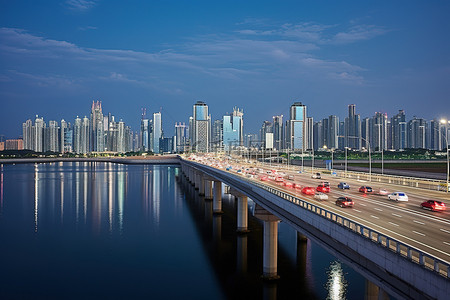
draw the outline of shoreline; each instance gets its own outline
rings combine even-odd
[[[64,158],[60,157],[50,158],[29,158],[7,159],[0,159],[0,164],[5,164],[44,163],[67,162],[109,162],[123,164],[179,164],[179,159],[178,155],[165,155],[167,156],[137,157],[115,157],[75,158]]]

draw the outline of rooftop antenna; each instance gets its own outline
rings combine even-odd
[[[146,115],[146,108],[142,108],[142,116],[141,114],[142,118],[143,119],[144,119]]]

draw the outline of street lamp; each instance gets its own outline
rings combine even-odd
[[[450,167],[449,156],[449,152],[448,133],[448,124],[450,124],[450,120],[448,121],[444,119],[441,119],[440,122],[441,124],[445,124],[445,130],[446,134],[445,135],[446,143],[447,161],[447,167],[446,191],[448,194],[449,190],[449,179]]]
[[[350,138],[354,138],[358,139],[360,138],[364,140],[368,145],[369,161],[369,181],[371,181],[371,171],[372,167],[371,158],[371,154],[370,147],[371,149],[370,143],[369,141],[362,137],[350,136],[347,137]]]

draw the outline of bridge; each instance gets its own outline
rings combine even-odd
[[[248,205],[248,197],[257,204],[251,213],[264,223],[263,267],[263,278],[269,279],[277,279],[277,248],[278,222],[283,221],[323,247],[394,297],[401,299],[447,299],[450,292],[450,229],[449,212],[439,213],[424,211],[418,206],[426,197],[440,199],[447,196],[444,192],[422,190],[416,186],[404,187],[383,183],[382,187],[395,191],[400,190],[407,192],[410,198],[408,203],[389,202],[385,197],[358,193],[356,186],[368,184],[354,179],[347,179],[352,186],[351,192],[336,189],[337,181],[331,177],[327,178],[333,188],[328,201],[317,201],[311,196],[301,194],[296,189],[285,187],[273,181],[262,181],[232,170],[227,170],[214,163],[214,158],[210,157],[202,161],[197,161],[181,158],[180,162],[183,173],[205,199],[212,199],[213,213],[218,214],[222,213],[222,184],[228,186],[231,193],[237,197],[237,232],[243,234],[247,233]],[[317,185],[320,180],[311,178],[308,174],[300,174],[294,171],[285,171],[293,181],[310,186]],[[333,204],[336,196],[351,196],[356,202],[353,209],[340,208]]]

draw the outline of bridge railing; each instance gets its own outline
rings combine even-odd
[[[440,259],[428,253],[410,245],[350,219],[316,205],[310,202],[276,188],[261,183],[247,178],[243,176],[227,172],[231,176],[236,177],[249,183],[257,186],[292,203],[297,205],[308,211],[337,224],[373,242],[394,252],[408,260],[432,271],[437,273],[445,278],[450,279],[450,263]]]

